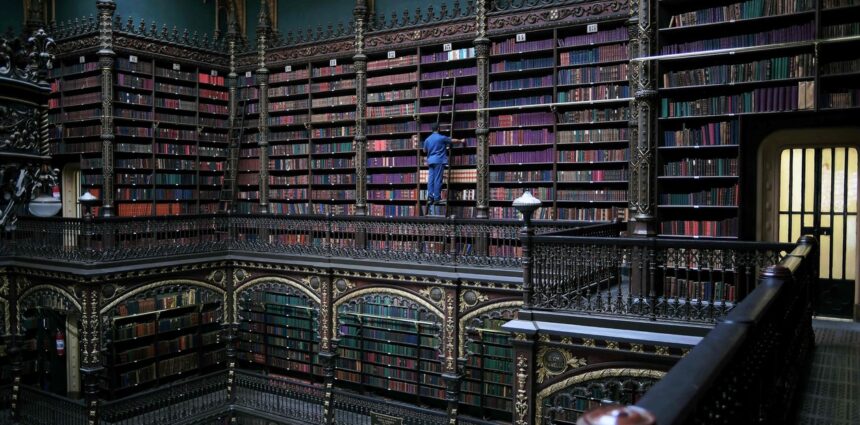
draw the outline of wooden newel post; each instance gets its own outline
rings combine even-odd
[[[576,425],[657,425],[655,416],[646,410],[636,406],[606,405],[589,411],[583,414],[577,422]]]

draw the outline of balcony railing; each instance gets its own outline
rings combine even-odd
[[[819,253],[816,241],[810,237],[803,237],[798,246],[777,265],[763,269],[758,286],[735,308],[686,356],[660,381],[651,388],[633,409],[606,407],[587,413],[588,420],[583,423],[598,423],[607,410],[616,410],[607,417],[617,417],[618,409],[627,410],[623,415],[647,418],[635,423],[669,425],[694,424],[790,424],[799,381],[815,343],[811,323],[811,293],[818,276]]]
[[[263,253],[274,253],[321,257],[335,257],[462,266],[518,268],[521,264],[520,225],[517,221],[317,216],[210,215],[165,217],[72,219],[38,219],[30,217],[19,218],[14,231],[4,233],[0,242],[0,255],[80,263],[97,263],[194,255],[225,253],[229,251]],[[623,223],[567,222],[536,223],[537,233],[566,230],[576,234],[594,236],[617,236],[622,229]]]
[[[732,241],[674,240],[651,238],[599,238],[576,236],[567,231],[534,236],[531,243],[531,306],[536,309],[597,313],[619,316],[632,316],[657,319],[710,322],[722,317],[756,287],[758,271],[778,263],[795,245],[776,243]]]

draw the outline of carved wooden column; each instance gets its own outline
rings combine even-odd
[[[99,379],[103,372],[101,349],[99,312],[101,304],[99,286],[88,284],[81,287],[78,293],[81,300],[82,311],[81,316],[80,338],[81,356],[81,373],[84,385],[84,399],[88,425],[99,425]]]
[[[332,306],[333,302],[332,291],[332,270],[328,269],[326,278],[311,277],[311,287],[318,286],[320,294],[320,309],[319,313],[320,327],[320,350],[319,357],[324,377],[324,402],[323,409],[325,425],[330,425],[334,423],[333,391],[334,379],[334,369],[337,356],[337,341],[335,331],[332,326],[333,320]]]
[[[261,0],[257,31],[258,68],[256,72],[256,79],[259,89],[258,145],[260,149],[259,196],[260,213],[265,214],[269,213],[269,195],[268,191],[269,185],[269,171],[268,110],[268,90],[269,72],[266,66],[265,54],[270,29],[269,18],[267,14],[268,7],[265,0]]]
[[[238,29],[234,18],[233,20],[227,19],[231,21],[228,25],[228,32],[227,36],[228,40],[229,72],[227,78],[227,83],[229,91],[229,108],[228,123],[231,130],[230,136],[237,134],[235,128],[237,119],[238,91],[237,87],[238,75],[236,71],[236,44],[238,37]],[[231,187],[229,192],[233,196],[229,203],[229,209],[226,213],[233,213],[235,210],[237,167],[233,166],[227,170]],[[228,157],[226,163],[227,167],[238,164],[238,157],[239,149],[228,149]],[[233,140],[228,140],[228,147],[232,144]],[[232,8],[229,13],[235,13],[235,8]],[[222,185],[228,183],[222,181]],[[236,143],[241,143],[241,141],[236,141]]]
[[[449,420],[449,425],[457,425],[461,382],[463,362],[459,361],[457,349],[459,343],[458,326],[459,321],[458,296],[460,283],[458,279],[456,287],[446,288],[444,296],[445,328],[446,340],[444,350],[444,367],[442,376],[445,383],[445,393],[447,412]]]
[[[634,58],[653,56],[656,47],[654,31],[656,26],[653,0],[635,0],[630,3],[631,16],[629,22],[632,28],[630,45],[632,56],[630,77],[634,95],[631,118],[633,125],[631,129],[629,207],[632,214],[632,233],[641,236],[654,236],[658,230],[655,215],[655,185],[656,149],[657,97],[655,71],[656,62],[649,60],[638,61]]]
[[[486,5],[486,0],[477,0],[475,5],[476,9],[477,29],[477,37],[474,41],[477,64],[477,112],[476,136],[477,140],[476,159],[476,218],[489,218],[489,175],[488,166],[489,162],[488,133],[488,112],[485,110],[488,106],[489,97],[488,93],[489,77],[489,53],[491,41],[487,38]]]
[[[514,381],[513,390],[513,425],[531,425],[537,423],[535,416],[535,390],[534,386],[535,376],[535,340],[537,334],[513,333],[513,346]]]
[[[355,54],[353,58],[353,64],[356,74],[356,118],[354,142],[356,179],[355,207],[355,215],[363,216],[368,214],[367,207],[366,172],[366,151],[367,147],[366,128],[366,107],[367,57],[364,53],[364,34],[368,8],[365,0],[357,0],[353,11],[355,31]]]
[[[6,338],[7,344],[6,353],[9,358],[11,366],[11,375],[12,383],[10,403],[10,411],[13,421],[17,422],[19,418],[19,403],[22,365],[20,355],[21,351],[18,342],[19,318],[17,305],[18,295],[18,286],[13,274],[9,273],[7,276],[8,288],[8,306],[9,320]]]
[[[231,405],[235,404],[236,398],[236,345],[238,324],[239,320],[238,313],[235,308],[235,301],[237,296],[234,276],[233,271],[233,265],[232,263],[223,270],[225,281],[225,298],[224,319],[222,323],[222,330],[225,338],[227,373],[227,380],[226,384],[228,404]],[[236,419],[231,413],[231,423],[235,423]]]
[[[103,179],[101,215],[105,217],[113,216],[114,186],[114,134],[112,102],[113,98],[113,72],[115,53],[112,47],[113,38],[112,29],[112,21],[116,6],[113,0],[97,0],[97,6],[99,13],[99,37],[100,49],[97,53],[101,72],[101,97],[102,105],[101,128],[102,154],[102,175]]]

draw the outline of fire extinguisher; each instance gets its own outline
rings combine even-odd
[[[55,337],[57,354],[60,357],[64,356],[65,352],[65,337],[64,333],[60,330],[58,330]]]

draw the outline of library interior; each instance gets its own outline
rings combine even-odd
[[[860,304],[858,208],[860,129],[860,0],[2,0],[0,32],[0,424],[51,425],[599,425],[763,424],[847,425],[860,423]]]

